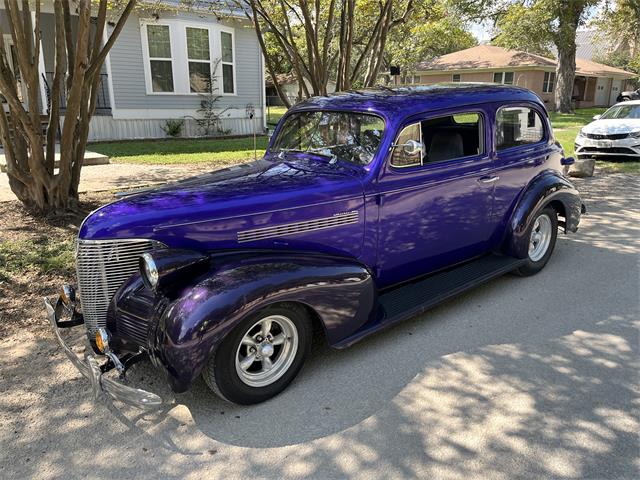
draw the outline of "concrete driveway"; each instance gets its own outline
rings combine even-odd
[[[640,176],[609,175],[579,182],[590,211],[577,235],[560,238],[548,268],[533,278],[504,277],[425,314],[341,352],[318,345],[299,378],[281,397],[254,407],[233,407],[211,396],[202,382],[164,411],[152,414],[92,404],[88,384],[55,347],[46,332],[27,332],[5,339],[0,346],[0,478],[237,478],[392,479],[413,478],[446,479],[518,479],[559,478],[630,479],[639,477],[640,384],[639,328]],[[162,378],[149,367],[139,366],[134,381],[165,393]]]
[[[87,165],[82,168],[79,189],[79,193],[117,190],[149,186],[179,180],[205,172],[211,171],[212,167],[206,164],[184,165],[155,165],[133,164],[100,164],[98,165]],[[17,199],[9,187],[8,176],[0,171],[0,202],[11,201]]]

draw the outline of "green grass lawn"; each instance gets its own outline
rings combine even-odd
[[[267,106],[267,122],[268,126],[272,129],[278,122],[287,110],[287,108],[283,106]]]
[[[173,139],[93,143],[88,145],[88,149],[111,157],[112,161],[119,163],[158,164],[178,164],[213,163],[222,166],[251,160],[254,156],[253,145],[253,137],[243,137],[241,138],[213,139]],[[260,135],[257,139],[257,153],[259,158],[263,155],[268,143],[268,138]]]

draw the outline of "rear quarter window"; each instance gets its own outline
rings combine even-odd
[[[496,150],[503,150],[509,148],[541,142],[545,137],[545,124],[541,116],[535,109],[522,106],[515,106],[513,107],[504,107],[498,110],[496,117]]]

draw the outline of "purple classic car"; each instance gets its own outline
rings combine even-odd
[[[78,294],[72,286],[64,286],[57,301],[45,304],[57,339],[79,370],[91,380],[96,396],[107,396],[142,407],[156,407],[164,402],[158,395],[128,385],[126,369],[144,357],[164,372],[174,392],[184,392],[201,374],[214,392],[232,403],[251,404],[267,400],[285,389],[302,367],[314,335],[321,335],[331,347],[342,348],[493,278],[511,272],[527,277],[540,271],[551,257],[559,228],[575,233],[584,208],[577,191],[562,173],[571,162],[554,139],[546,109],[538,97],[527,89],[498,85],[452,84],[418,88],[381,88],[317,97],[298,104],[281,119],[263,159],[124,197],[91,213],[81,225],[76,249]],[[94,352],[79,358],[63,341],[60,329],[83,324]]]

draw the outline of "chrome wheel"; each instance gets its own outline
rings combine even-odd
[[[298,332],[294,323],[288,318],[282,315],[271,315],[260,320],[250,327],[242,338],[237,350],[235,360],[236,372],[243,383],[252,387],[264,387],[273,383],[283,376],[292,364],[298,349]]]
[[[542,214],[536,218],[530,236],[528,255],[531,261],[536,262],[542,259],[546,254],[550,244],[553,230],[552,222],[547,214]]]

